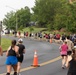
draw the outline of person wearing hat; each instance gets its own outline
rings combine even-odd
[[[18,59],[17,70],[18,75],[20,75],[20,72],[21,64],[23,61],[24,56],[23,55],[25,52],[25,46],[23,44],[23,40],[20,38],[18,41],[17,47],[18,45],[19,49],[19,52],[20,56],[16,58]]]

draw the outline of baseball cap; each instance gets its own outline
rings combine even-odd
[[[23,42],[23,39],[21,38],[17,41],[19,42]]]

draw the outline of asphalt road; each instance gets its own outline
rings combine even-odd
[[[27,38],[23,38],[23,44],[25,45],[26,49],[26,53],[24,55],[24,60],[22,64],[21,73],[21,75],[67,75],[67,69],[62,69],[61,66],[61,58],[58,56],[60,56],[59,49],[59,45],[54,43],[49,44],[51,43],[44,41],[41,42],[41,41],[26,39]],[[0,56],[0,75],[4,75],[6,72],[6,67],[5,63],[6,57],[5,52],[1,58]],[[38,64],[41,66],[36,68],[30,66],[33,64],[34,52],[36,50],[37,50],[38,60]],[[7,36],[2,36],[3,38],[14,39],[18,40],[18,38]]]

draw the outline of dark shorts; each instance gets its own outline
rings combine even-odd
[[[71,55],[72,53],[72,51],[67,51],[67,55]]]
[[[6,59],[6,60],[5,64],[8,65],[16,65],[18,61],[16,56],[8,56]]]
[[[63,57],[64,56],[68,56],[66,55],[60,55]]]
[[[22,55],[19,56],[21,57],[17,57],[19,63],[20,61],[22,64],[24,56]]]

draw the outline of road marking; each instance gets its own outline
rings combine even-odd
[[[46,62],[40,64],[40,66],[43,66],[54,62],[61,59],[61,56],[58,57],[53,59]]]
[[[52,63],[61,59],[61,56],[58,57],[53,59],[43,63],[42,63],[38,65],[42,66]],[[32,66],[25,68],[21,69],[21,72],[25,71],[36,68],[38,67],[33,67]],[[7,73],[2,73],[4,74],[0,74],[1,75],[5,75]],[[13,74],[13,71],[10,73]]]

